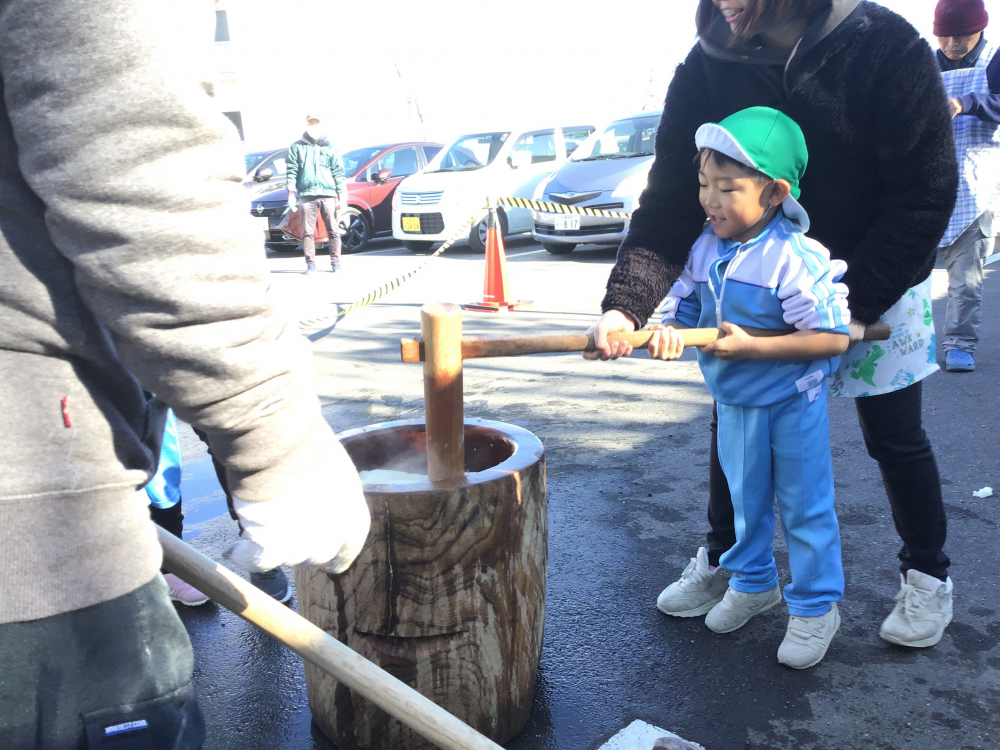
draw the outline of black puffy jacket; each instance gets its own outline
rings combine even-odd
[[[912,286],[926,279],[934,265],[936,247],[949,222],[957,194],[957,168],[949,115],[938,66],[928,45],[908,22],[875,2],[836,0],[812,22],[791,56],[778,56],[750,43],[728,48],[729,28],[719,13],[710,29],[675,71],[656,138],[654,165],[609,280],[603,310],[620,309],[642,325],[655,310],[679,272],[706,219],[698,201],[694,135],[701,123],[716,122],[741,109],[759,105],[777,108],[797,121],[805,135],[810,156],[800,200],[812,219],[809,235],[829,248],[832,256],[848,262],[849,305],[854,319],[873,323]]]

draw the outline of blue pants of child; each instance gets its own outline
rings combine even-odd
[[[834,487],[825,382],[811,402],[807,391],[767,407],[749,407],[718,404],[718,445],[720,461],[730,487],[735,514],[736,544],[721,557],[720,564],[733,573],[729,586],[744,593],[766,592],[778,585],[778,574],[773,554],[775,523],[774,501],[776,496],[789,555],[792,583],[783,590],[790,614],[808,618],[824,614],[843,596],[844,582],[838,521],[834,509]]]

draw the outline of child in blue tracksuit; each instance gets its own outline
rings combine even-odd
[[[836,518],[825,379],[836,367],[848,344],[850,315],[846,304],[847,288],[836,281],[847,270],[843,261],[831,261],[827,249],[805,237],[809,217],[796,200],[808,157],[804,137],[796,122],[772,108],[753,107],[697,131],[700,199],[710,222],[695,244],[683,272],[668,294],[662,322],[649,345],[651,356],[673,360],[683,352],[683,327],[720,327],[726,335],[698,352],[699,363],[718,410],[718,446],[721,463],[730,486],[736,518],[737,543],[719,561],[732,575],[724,598],[707,613],[706,626],[721,634],[741,628],[751,617],[777,605],[781,599],[773,550],[776,496],[789,553],[792,582],[783,590],[791,618],[777,657],[781,663],[801,670],[821,661],[840,623],[836,602],[842,598],[844,585],[838,523]],[[750,337],[743,327],[790,331],[786,336]]]

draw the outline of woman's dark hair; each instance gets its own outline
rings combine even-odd
[[[694,159],[694,166],[700,170],[705,162],[710,158],[718,167],[734,166],[751,178],[759,185],[765,185],[773,180],[772,178],[760,171],[747,166],[722,152],[707,147],[701,149]]]
[[[747,4],[742,16],[732,34],[730,43],[748,39],[779,23],[798,18],[809,17],[819,10],[830,5],[833,0],[747,0]],[[700,0],[695,17],[699,36],[706,36],[714,18],[720,12],[711,0]]]

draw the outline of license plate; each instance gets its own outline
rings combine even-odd
[[[402,217],[402,229],[404,232],[415,233],[421,233],[421,223],[419,217]]]
[[[580,228],[580,217],[576,215],[555,215],[554,220],[554,229],[557,231],[578,231]]]

